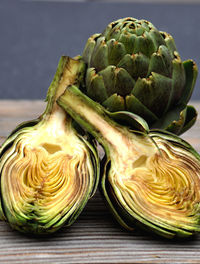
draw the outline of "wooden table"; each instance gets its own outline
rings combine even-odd
[[[200,263],[200,235],[195,239],[184,241],[170,241],[151,236],[138,231],[131,234],[119,227],[119,226],[111,216],[104,203],[98,191],[95,196],[90,200],[85,209],[77,221],[69,228],[65,228],[48,238],[31,238],[10,229],[7,223],[0,222],[0,263],[6,264],[9,263],[21,264],[36,263],[96,263],[176,263]],[[0,101],[0,144],[16,125],[25,120],[30,120],[40,115],[44,108],[45,104],[40,101]],[[190,131],[185,133],[183,138],[189,141],[200,153],[200,117],[196,124]],[[191,102],[195,106],[200,114],[200,102]]]

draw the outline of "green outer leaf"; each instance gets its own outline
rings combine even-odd
[[[124,96],[130,93],[133,88],[135,84],[135,82],[128,72],[122,68],[116,68],[115,66],[111,65],[102,70],[98,74],[103,77],[104,83],[108,96],[110,96],[115,93],[120,94],[118,95]]]
[[[197,113],[196,109],[192,106],[186,106],[183,110],[183,106],[181,105],[179,105],[167,113],[160,119],[151,125],[151,128],[157,128],[164,129],[175,134],[180,135],[186,131],[191,127],[192,127],[195,122],[197,118]]]
[[[82,56],[83,60],[89,65],[90,65],[90,61],[92,53],[96,44],[96,40],[102,35],[100,34],[95,34],[91,36],[88,40],[84,49]]]
[[[179,135],[182,134],[191,128],[195,123],[196,122],[198,113],[197,113],[196,109],[192,106],[188,105],[186,108],[186,119],[184,125],[182,129],[179,133]]]
[[[111,112],[113,113],[108,112],[107,114],[114,120],[122,125],[128,126],[133,130],[137,130],[141,131],[145,133],[147,133],[149,132],[149,128],[148,125],[144,119],[137,115],[130,112],[124,111],[120,111],[116,112]]]
[[[143,104],[132,94],[130,96],[126,96],[125,101],[126,99],[126,104],[127,111],[134,113],[140,116],[145,119],[148,123],[150,125],[156,121],[158,121],[158,117],[153,113]],[[117,112],[117,109],[116,110]]]
[[[160,31],[160,32],[163,37],[165,41],[165,43],[171,53],[171,56],[174,57],[174,52],[177,50],[176,47],[173,37],[168,33]]]
[[[105,86],[106,92],[108,97],[112,95],[114,93],[116,93],[115,88],[116,90],[115,86],[116,80],[116,73],[115,71],[116,67],[112,65],[111,65],[107,67],[101,71],[98,72],[98,76],[100,76],[101,77],[103,81],[103,85]],[[99,101],[98,98],[97,101]]]
[[[98,101],[102,103],[107,97],[107,93],[106,88],[104,84],[103,77],[97,74],[96,73],[94,69],[95,68],[90,68],[87,70],[86,79],[86,84],[87,94],[94,100]]]
[[[182,96],[183,90],[184,92],[184,87],[186,79],[185,73],[182,61],[181,61],[180,57],[176,56],[178,57],[172,61],[173,70],[172,77],[172,86],[171,97],[168,104],[168,109],[169,109],[175,105],[177,105],[177,104]]]
[[[157,48],[152,38],[151,39],[151,34],[149,32],[145,31],[144,32],[141,36],[137,38],[138,49],[139,53],[143,54],[148,57],[152,56],[150,55],[155,52]],[[136,53],[135,51],[134,53]]]
[[[175,107],[170,111],[168,112],[161,118],[156,122],[151,125],[151,128],[155,128],[166,129],[172,125],[173,124],[176,126],[178,126],[178,132],[181,127],[185,121],[184,116],[185,118],[184,114],[181,118],[180,115],[181,111],[183,110],[183,106],[179,105]],[[178,123],[175,125],[175,122],[180,122]],[[175,129],[175,127],[173,128]],[[175,132],[175,130],[173,131]]]
[[[117,93],[122,96],[125,96],[131,92],[135,84],[135,82],[134,80],[127,71],[122,68],[120,69],[116,68],[115,73],[116,77],[115,86],[116,93]]]
[[[97,43],[93,51],[91,58],[89,67],[93,67],[98,71],[103,70],[104,68],[108,66],[108,48],[106,44],[105,43],[105,39],[104,37],[100,37],[97,39]]]
[[[1,206],[2,200],[0,203],[0,220],[2,221],[6,221],[6,218],[2,208],[2,204]]]
[[[139,54],[135,54],[129,55],[131,54],[126,54],[119,62],[116,66],[124,69],[131,75],[133,79],[137,80],[139,78],[137,77],[144,78],[147,76],[149,64],[149,58],[144,55],[140,53]]]
[[[172,59],[171,55],[169,51],[165,45],[161,45],[156,53],[153,53],[150,59],[149,67],[148,72],[148,76],[153,72],[159,73],[160,74],[166,77],[171,77],[172,73],[172,67],[171,63]]]
[[[107,42],[108,48],[108,63],[111,65],[117,65],[118,63],[123,57],[126,53],[126,51],[124,45],[122,43],[118,42],[114,39],[112,39]]]
[[[132,34],[128,33],[130,34],[126,33],[128,32],[124,33],[122,31],[119,37],[118,41],[124,44],[126,51],[127,54],[132,54],[133,52],[134,47],[136,39],[136,36]]]
[[[167,44],[165,43],[165,39],[163,37],[162,33],[157,30],[156,28],[152,28],[152,29],[149,34],[151,34],[151,38],[153,39],[154,43],[157,47],[157,48],[162,45],[163,45]]]
[[[186,60],[188,61],[184,61],[183,64],[185,70],[186,78],[186,83],[183,92],[183,94],[180,99],[179,104],[187,104],[191,97],[197,77],[198,73],[198,69],[196,64],[195,62],[191,60]]]
[[[110,198],[106,189],[106,183],[105,185],[107,174],[108,173],[106,173],[109,162],[109,160],[108,158],[105,164],[104,164],[101,183],[101,190],[106,200],[111,212],[121,226],[128,230],[132,231],[134,229],[125,223],[127,222],[125,222],[121,217],[112,203],[111,199]]]
[[[197,118],[197,113],[196,109],[192,106],[188,106],[188,104],[185,109],[180,112],[180,115],[178,120],[175,120],[166,127],[165,128],[166,130],[171,132],[177,135],[183,134],[186,131],[191,127],[193,126]]]
[[[147,51],[147,56],[150,57],[151,55],[152,54],[157,51],[158,47],[156,42],[154,38],[153,38],[151,33],[152,31],[153,30],[149,31],[147,28],[147,32],[146,30],[143,35],[145,40],[146,40],[146,44],[148,44],[148,47],[145,48],[149,51]]]
[[[187,110],[187,107],[184,109],[179,113],[176,114],[179,114],[179,119],[175,120],[175,118],[169,125],[165,127],[166,130],[171,132],[177,135],[180,135],[182,130],[185,123],[187,112],[186,114]]]
[[[169,78],[164,76],[157,73],[152,72],[151,76],[147,79],[143,78],[138,78],[134,87],[134,88],[131,93],[155,115],[159,117],[163,116],[164,113],[168,110],[167,107],[168,100],[170,99],[172,80]]]
[[[118,95],[115,92],[114,94],[107,98],[102,104],[105,108],[112,112],[118,111],[125,110],[124,98],[122,96]]]

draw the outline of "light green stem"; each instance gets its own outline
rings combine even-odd
[[[135,142],[137,145],[138,137],[130,132],[126,128],[121,126],[115,122],[111,119],[109,117],[106,113],[103,107],[89,98],[85,95],[75,86],[69,86],[65,91],[63,95],[56,101],[65,111],[71,115],[73,119],[77,122],[86,130],[94,136],[105,148],[106,152],[110,152],[110,149],[114,149],[122,153],[126,153],[128,151],[130,143],[129,141],[134,137],[137,138]]]

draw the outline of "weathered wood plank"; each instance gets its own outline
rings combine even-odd
[[[0,222],[0,263],[31,264],[38,263],[135,263],[200,263],[200,236],[192,240],[182,241],[169,241],[162,239],[137,231],[131,234],[120,228],[110,215],[99,192],[97,192],[87,205],[84,211],[76,222],[69,228],[64,228],[59,232],[47,238],[31,238],[14,231],[4,222]],[[1,143],[13,128],[20,122],[32,119],[37,117],[41,114],[45,107],[45,103],[38,101],[0,101],[0,141]],[[196,148],[200,151],[200,118],[198,118],[196,125],[188,132],[182,137],[189,141]],[[193,103],[200,114],[200,103],[195,102]]]
[[[33,101],[23,100],[14,101],[10,100],[3,100],[1,101],[0,102],[0,137],[5,137],[19,124],[25,121],[31,120],[36,118],[40,116],[43,111],[44,111],[46,103],[40,100]]]

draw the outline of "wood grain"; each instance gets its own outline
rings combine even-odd
[[[200,235],[192,240],[180,241],[170,241],[151,236],[142,232],[136,231],[131,234],[121,228],[110,215],[99,192],[97,192],[87,205],[84,211],[76,222],[70,228],[64,228],[57,233],[48,237],[39,238],[26,236],[14,231],[4,222],[0,222],[0,263],[6,264],[7,263],[24,264],[37,263],[136,263],[200,263]],[[41,114],[44,109],[45,105],[42,101],[0,101],[0,142],[2,143],[5,138],[16,125],[23,121],[35,118]],[[200,119],[198,118],[195,126],[188,132],[182,137],[188,141],[200,152]],[[198,110],[200,114],[200,103],[196,102],[191,102]]]

